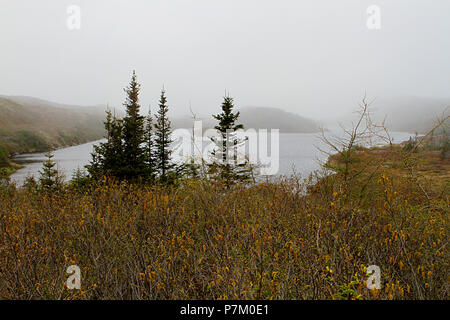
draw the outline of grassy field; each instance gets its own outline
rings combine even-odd
[[[4,186],[0,194],[0,297],[4,299],[360,299],[449,299],[449,194],[448,190],[450,163],[431,151],[422,151],[407,158],[417,162],[417,171],[412,175],[404,163],[401,147],[359,150],[352,161],[351,179],[344,179],[341,173],[321,177],[319,181],[292,179],[254,185],[237,185],[231,188],[210,181],[184,180],[172,187],[144,187],[104,181],[82,191],[68,185],[56,194],[42,194],[32,188],[20,189]],[[69,290],[65,285],[67,267],[75,264],[81,268],[81,290]],[[366,268],[370,265],[380,266],[382,289],[366,289]],[[334,156],[328,166],[340,166],[339,156]]]

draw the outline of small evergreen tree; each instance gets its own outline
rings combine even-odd
[[[165,95],[165,91],[163,88],[161,95],[159,104],[159,108],[156,119],[155,130],[155,145],[156,167],[158,171],[161,181],[167,181],[169,175],[176,166],[171,162],[171,157],[172,151],[170,148],[172,141],[170,137],[171,131],[171,123],[167,116],[168,110],[167,100]]]
[[[39,180],[41,189],[47,192],[53,192],[58,190],[61,188],[63,181],[63,177],[59,173],[57,169],[55,168],[56,164],[52,159],[54,156],[52,152],[48,151],[45,155],[47,159],[43,164],[43,168],[40,172],[39,170],[40,176]]]
[[[79,192],[81,191],[85,191],[88,187],[91,181],[87,172],[86,171],[79,168],[77,168],[77,170],[73,172],[71,181],[70,182],[70,186],[74,189]]]
[[[26,177],[24,182],[23,184],[23,188],[29,192],[32,193],[37,193],[39,189],[39,185],[34,176],[31,175]]]
[[[147,179],[153,180],[156,174],[156,167],[157,163],[156,158],[154,147],[154,137],[153,130],[154,126],[150,108],[148,114],[146,118],[145,129],[145,163],[147,170]]]
[[[106,153],[104,166],[105,171],[111,175],[120,178],[126,178],[126,173],[123,168],[125,163],[124,153],[123,130],[123,121],[116,118],[115,114],[110,117],[110,121],[108,133],[108,141],[106,145]]]
[[[92,158],[90,165],[87,167],[90,175],[97,179],[104,175],[113,176],[119,178],[124,178],[123,167],[123,150],[122,135],[123,128],[122,121],[118,119],[112,114],[110,110],[106,110],[106,121],[104,122],[106,133],[106,137],[107,141],[98,145],[94,146],[94,152],[91,154]]]

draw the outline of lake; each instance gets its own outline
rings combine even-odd
[[[317,147],[327,150],[328,149],[319,138],[319,134],[287,133],[280,133],[279,154],[279,168],[278,175],[291,175],[294,171],[306,178],[313,171],[320,169],[320,162],[326,160],[327,156],[320,152]],[[103,140],[100,140],[76,146],[59,149],[54,151],[54,156],[53,160],[57,163],[57,167],[60,172],[64,174],[66,181],[70,180],[74,171],[78,168],[82,168],[90,162],[93,146]],[[43,163],[46,159],[43,153],[35,153],[31,154],[22,154],[14,157],[14,161],[23,165],[24,167],[18,170],[11,176],[11,180],[21,185],[28,176],[33,176],[38,177]],[[402,132],[390,132],[394,142],[397,143],[408,140],[414,134]]]

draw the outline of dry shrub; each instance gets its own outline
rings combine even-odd
[[[336,175],[327,176],[312,186],[294,179],[225,188],[219,183],[200,180],[185,180],[176,187],[150,187],[104,182],[83,193],[67,189],[62,193],[52,196],[37,194],[25,189],[0,194],[0,297],[6,299],[337,299],[449,299],[448,254],[448,198],[442,197],[431,207],[414,187],[395,188],[406,182],[379,172],[370,186],[370,201],[351,198],[341,188],[343,181]],[[365,286],[366,268],[373,263],[381,268],[382,290],[369,291]],[[81,267],[81,290],[70,290],[65,287],[67,267],[73,263]],[[306,196],[303,192],[304,188],[311,190]]]

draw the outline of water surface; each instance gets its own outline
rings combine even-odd
[[[318,150],[318,148],[329,150],[319,138],[319,134],[287,133],[280,133],[280,165],[278,175],[291,175],[294,171],[304,177],[306,177],[315,170],[320,169],[320,163],[326,160],[327,156]],[[91,154],[94,145],[104,141],[99,140],[81,145],[55,150],[53,160],[57,163],[57,167],[64,176],[66,181],[70,180],[74,171],[87,165],[91,159]],[[39,172],[42,168],[42,164],[46,159],[44,153],[35,153],[31,154],[23,154],[15,157],[14,161],[25,166],[11,175],[11,179],[21,185],[27,176],[39,177]],[[409,139],[413,134],[401,132],[391,132],[394,142],[398,143]]]

